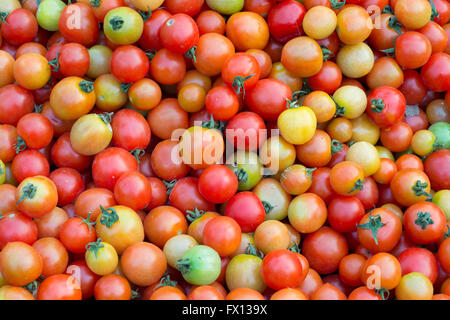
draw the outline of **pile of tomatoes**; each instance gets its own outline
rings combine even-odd
[[[227,300],[323,300],[450,299],[450,3],[444,0],[104,0],[0,0],[0,299]]]

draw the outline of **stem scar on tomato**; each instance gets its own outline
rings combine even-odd
[[[34,184],[30,183],[27,183],[22,189],[22,194],[20,198],[17,202],[17,204],[18,204],[27,198],[32,199],[33,199],[36,194],[37,188]]]
[[[100,204],[101,214],[100,223],[108,227],[109,228],[111,228],[113,224],[119,220],[119,217],[115,209],[114,208],[110,208],[106,209],[101,205]]]
[[[416,225],[420,226],[422,230],[426,230],[427,226],[430,224],[434,224],[434,222],[431,218],[431,217],[430,213],[426,212],[419,212],[418,211],[416,220],[414,221]]]
[[[99,238],[94,242],[88,243],[86,246],[86,250],[89,251],[93,251],[95,255],[96,259],[97,258],[99,249],[104,248],[104,244],[101,243],[102,240]]]
[[[369,216],[369,222],[364,224],[360,224],[356,226],[358,227],[356,228],[369,230],[371,231],[376,245],[378,245],[378,243],[377,234],[379,229],[386,225],[386,223],[382,223],[380,214],[373,216],[371,213]]]

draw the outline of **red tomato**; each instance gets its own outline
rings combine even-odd
[[[271,251],[264,258],[261,267],[261,272],[264,282],[271,288],[277,290],[285,288],[295,288],[300,284],[302,275],[302,267],[295,253],[285,249]]]
[[[280,3],[274,6],[270,11],[268,17],[268,21],[270,33],[274,38],[276,40],[280,42],[286,42],[294,38],[303,34],[302,26],[302,22],[307,10],[305,8],[301,3],[293,0],[288,0]]]
[[[37,239],[38,235],[38,229],[36,223],[30,218],[23,214],[18,211],[11,211],[1,217],[0,222],[0,249],[3,249],[8,242],[19,241],[32,245]]]
[[[158,50],[164,47],[161,42],[160,31],[165,22],[171,17],[170,13],[163,9],[159,9],[152,12],[150,18],[145,21],[142,35],[139,41],[139,46],[146,50]]]
[[[72,276],[64,274],[56,274],[58,275],[53,275],[45,279],[39,286],[37,294],[37,300],[82,300],[82,292],[80,288],[79,284],[76,279]]]
[[[58,28],[61,34],[67,41],[79,43],[87,47],[89,47],[95,44],[97,40],[99,32],[99,27],[97,19],[91,6],[85,3],[73,3],[65,7],[62,11],[59,18]],[[77,15],[75,20],[73,15]]]
[[[111,72],[120,82],[125,83],[135,82],[145,77],[149,70],[150,65],[147,57],[144,51],[137,47],[132,45],[125,45],[119,47],[115,49],[111,58]]]
[[[38,25],[37,21],[35,17],[30,11],[20,8],[9,13],[4,22],[1,26],[1,33],[4,39],[10,44],[15,46],[19,46],[25,43],[30,42],[35,38],[38,32]]]
[[[356,230],[356,225],[361,219],[364,215],[364,208],[360,200],[355,197],[351,196],[350,197],[344,196],[335,196],[331,201],[328,206],[328,221],[333,229],[339,232],[351,232]]]
[[[195,50],[194,46],[196,46],[199,40],[199,30],[194,20],[188,15],[181,12],[170,17],[162,26],[160,32],[161,44],[167,49],[176,54],[184,54],[189,52],[188,57],[191,57],[195,59]]]
[[[216,203],[223,203],[227,201],[237,192],[238,186],[238,180],[236,176],[232,170],[227,167],[223,165],[212,165],[205,169],[201,174],[199,178],[199,186],[198,184],[199,191],[207,200]]]
[[[413,247],[415,248],[408,248],[402,252],[397,257],[401,265],[402,272],[402,276],[409,273],[414,272],[419,272],[423,274],[429,278],[432,283],[436,281],[438,273],[438,267],[436,259],[432,253],[428,249]]]
[[[231,198],[227,203],[225,209],[225,215],[234,219],[240,226],[243,233],[252,232],[256,230],[257,226],[264,222],[265,218],[265,210],[263,205],[260,199],[252,192],[245,191],[238,193]]]
[[[398,122],[402,119],[406,109],[406,101],[402,93],[398,90],[392,87],[382,86],[374,89],[368,97],[368,107],[366,110],[367,114],[375,123],[377,125],[382,128],[390,126]]]
[[[20,118],[34,110],[34,100],[33,96],[31,92],[15,84],[11,84],[0,88],[0,124],[7,124],[16,125]]]

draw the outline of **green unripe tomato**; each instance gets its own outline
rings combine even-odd
[[[195,285],[207,285],[212,283],[219,277],[221,270],[221,260],[219,255],[216,251],[209,247],[204,245],[197,245],[187,250],[182,259],[179,259],[176,264],[176,268],[182,273],[184,279],[189,283]]]
[[[445,189],[439,191],[435,193],[432,199],[432,202],[438,206],[444,213],[446,216],[446,221],[450,221],[450,190]]]
[[[58,24],[61,12],[65,8],[66,4],[60,0],[43,0],[40,4],[36,13],[36,16],[39,26],[46,30],[51,31],[58,31]]]
[[[143,31],[144,22],[140,14],[134,10],[128,7],[118,7],[108,12],[105,17],[104,24],[104,32],[107,38],[115,44],[122,45],[127,45],[132,44],[138,41],[142,35]]]
[[[237,12],[241,11],[244,5],[244,0],[206,0],[208,7],[222,14],[229,15],[233,14]]]
[[[240,191],[247,191],[252,189],[262,178],[263,167],[257,154],[254,152],[243,151],[239,150],[234,154],[232,159],[227,160],[227,165],[230,169],[234,171],[239,180],[238,189]]]
[[[450,149],[450,123],[444,122],[437,122],[432,125],[427,129],[432,132],[433,132],[436,137],[436,144],[438,144],[440,149],[441,148],[446,149]]]

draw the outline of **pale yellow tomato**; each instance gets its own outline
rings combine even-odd
[[[288,109],[282,112],[278,118],[277,124],[280,131],[281,136],[288,142],[292,144],[299,145],[303,144],[309,141],[314,135],[316,129],[317,121],[315,114],[311,108],[303,106],[304,107],[296,107]]]
[[[373,175],[380,167],[380,162],[379,155],[377,149],[373,145],[369,143],[364,141],[360,141],[355,143],[349,147],[345,159],[347,161],[351,161],[357,163],[363,169],[365,177]]]

